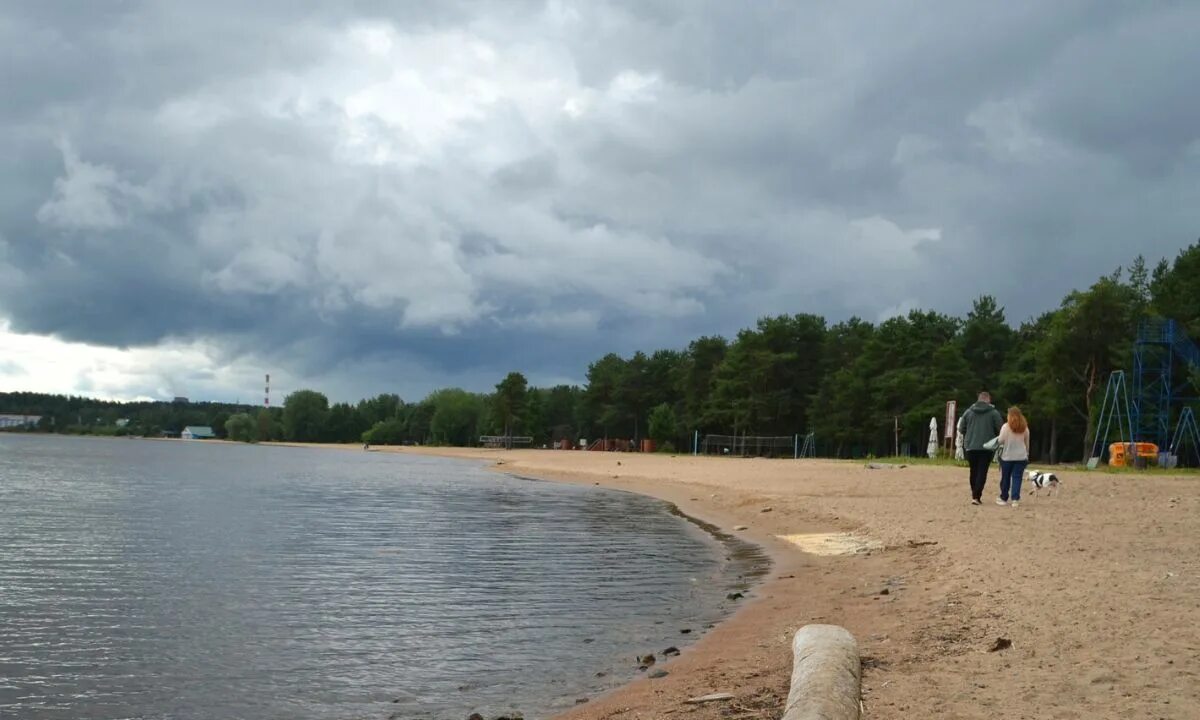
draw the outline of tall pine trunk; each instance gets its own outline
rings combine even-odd
[[[1093,414],[1091,410],[1097,385],[1097,365],[1093,362],[1089,362],[1088,383],[1085,394],[1085,404],[1086,418],[1083,441],[1083,456],[1082,461],[1085,465],[1090,458],[1092,448],[1088,441],[1091,437],[1095,443],[1094,434],[1099,429],[1093,427]]]
[[[1058,460],[1057,449],[1058,430],[1057,425],[1057,418],[1052,418],[1051,421],[1049,459],[1050,464],[1057,464]]]

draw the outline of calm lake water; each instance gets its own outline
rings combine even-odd
[[[469,462],[363,452],[171,442],[0,435],[0,718],[266,719],[451,718],[522,711],[527,718],[543,717],[636,675],[635,654],[683,645],[728,611],[723,597],[764,567],[757,554],[716,540],[657,501],[622,493],[509,478]]]

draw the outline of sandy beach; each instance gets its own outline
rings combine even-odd
[[[669,673],[661,679],[641,679],[576,708],[564,718],[777,718],[781,714],[790,672],[790,636],[801,625],[818,621],[844,625],[858,638],[863,656],[865,718],[1198,718],[1200,708],[1200,477],[1062,472],[1064,486],[1058,498],[1026,496],[1019,509],[994,505],[999,474],[992,468],[985,506],[970,506],[965,469],[922,465],[872,471],[856,463],[523,450],[423,449],[401,450],[481,460],[515,474],[638,492],[673,502],[687,513],[739,535],[767,549],[775,568],[735,615],[661,667]],[[837,555],[815,555],[780,537],[841,532],[876,549]],[[684,704],[688,698],[715,692],[733,693],[734,700],[703,705]],[[993,651],[999,637],[1011,642],[1011,648]]]

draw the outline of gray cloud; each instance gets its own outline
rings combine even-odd
[[[29,4],[0,10],[5,101],[1,107],[0,232],[0,312],[15,330],[122,348],[203,339],[230,362],[279,367],[300,381],[324,382],[347,396],[398,387],[411,396],[448,381],[484,388],[512,366],[542,381],[580,378],[587,361],[606,351],[681,345],[696,334],[734,331],[762,314],[803,311],[875,319],[914,305],[961,313],[977,293],[995,293],[1018,320],[1054,305],[1063,294],[1141,253],[1156,258],[1192,241],[1200,224],[1200,107],[1185,72],[1200,60],[1190,29],[1200,24],[1200,8],[1185,4],[1099,8],[1089,3],[938,3],[916,13],[893,4],[563,3],[346,3],[335,10],[299,11],[292,3],[268,2],[250,9],[226,3]]]

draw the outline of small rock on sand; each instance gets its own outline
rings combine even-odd
[[[748,529],[748,527],[744,525],[734,526],[734,531],[744,531]]]
[[[774,508],[769,506],[764,508],[759,512],[764,513],[772,512]]]
[[[662,670],[660,669],[650,673],[649,677],[653,679],[659,679],[665,677],[669,674],[668,671]]]
[[[744,597],[743,593],[737,592],[727,594],[726,599],[729,600],[738,600]]]
[[[676,656],[680,654],[678,647],[671,646],[662,651],[662,656]]]

